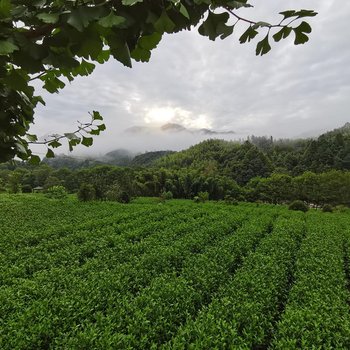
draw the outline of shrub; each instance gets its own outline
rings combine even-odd
[[[201,202],[204,202],[208,200],[209,198],[209,193],[207,192],[200,192],[199,191],[198,196]]]
[[[333,208],[330,204],[326,204],[322,207],[322,211],[325,212],[333,212]]]
[[[238,201],[235,199],[230,195],[226,195],[224,198],[225,203],[227,204],[234,205],[238,205]]]
[[[31,193],[32,191],[32,187],[30,185],[26,184],[27,185],[22,185],[21,189],[22,191],[22,193]]]
[[[296,200],[291,203],[290,204],[288,208],[290,210],[294,210],[298,211],[307,212],[309,208],[308,207],[306,203],[300,200]]]
[[[96,195],[95,190],[95,189],[91,184],[87,184],[83,183],[80,187],[78,192],[77,193],[78,200],[83,201],[90,201],[94,200]]]
[[[347,212],[349,209],[347,206],[343,205],[337,205],[334,209],[338,212],[343,213]]]
[[[118,202],[127,204],[128,203],[130,202],[130,196],[126,191],[122,191],[119,196],[118,201]]]
[[[170,191],[163,191],[160,196],[163,200],[169,200],[173,199],[173,193]]]
[[[47,189],[46,194],[46,195],[48,198],[57,199],[63,199],[67,197],[68,195],[66,190],[64,186],[60,186],[60,185],[58,186],[53,186]]]
[[[197,196],[196,195],[193,199],[194,202],[196,203],[200,203],[201,201],[199,197]]]
[[[112,201],[116,201],[122,203],[129,203],[130,201],[130,196],[127,191],[122,190],[119,184],[115,183],[110,187],[105,196],[107,200]]]
[[[109,187],[105,194],[105,198],[109,201],[119,201],[120,196],[122,191],[120,187],[117,183],[116,183]]]

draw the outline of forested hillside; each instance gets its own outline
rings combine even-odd
[[[272,138],[251,136],[244,144],[220,140],[207,140],[184,151],[176,153],[160,159],[157,165],[176,169],[189,167],[199,169],[217,169],[221,174],[232,177],[240,184],[245,184],[252,178],[258,176],[265,177],[274,172],[288,174],[294,176],[299,175],[306,171],[311,171],[317,173],[328,171],[332,169],[341,170],[350,170],[350,122],[343,127],[324,134],[316,139],[284,140],[273,140]]]
[[[67,191],[73,193],[78,192],[82,186],[89,185],[93,191],[93,198],[102,199],[112,199],[119,198],[121,193],[126,193],[128,197],[143,196],[161,196],[165,194],[169,197],[190,199],[204,193],[209,199],[216,200],[224,199],[235,200],[261,201],[273,203],[284,203],[299,199],[316,205],[333,204],[350,205],[350,124],[346,124],[343,128],[321,135],[318,139],[296,140],[275,140],[265,137],[252,137],[242,143],[211,139],[200,143],[181,152],[149,152],[132,158],[126,151],[110,152],[109,157],[118,156],[129,162],[127,167],[97,164],[90,160],[85,163],[91,167],[75,167],[68,169],[63,161],[63,167],[53,168],[43,162],[40,166],[31,166],[25,163],[0,164],[0,189],[11,193],[24,192],[31,192],[33,188],[40,187],[46,190],[54,186],[64,186]]]

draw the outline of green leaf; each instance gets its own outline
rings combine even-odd
[[[32,95],[34,92],[34,88],[29,86],[28,85],[29,76],[23,71],[18,69],[14,69],[9,72],[9,73],[4,79],[4,83],[9,86],[15,89],[20,91],[27,92]]]
[[[204,21],[198,29],[199,33],[204,36],[208,36],[210,40],[214,41],[217,37],[221,35],[225,37],[229,35],[233,32],[233,28],[225,25],[229,18],[229,14],[227,13],[216,14],[210,11],[209,11],[207,19]]]
[[[146,62],[148,62],[151,56],[151,52],[148,50],[144,49],[140,47],[136,47],[131,53],[131,57],[137,61]]]
[[[19,48],[19,53],[23,55],[23,52],[28,53],[32,59],[39,60],[41,61],[44,56],[45,58],[48,54],[47,48],[42,45],[37,44],[30,40],[22,33],[17,32],[14,36],[17,44]]]
[[[181,3],[180,2],[180,6],[179,10],[181,14],[185,17],[190,20],[190,16],[185,6]]]
[[[103,120],[103,118],[99,112],[97,111],[93,111],[92,117],[94,121],[97,120]]]
[[[296,11],[294,10],[288,10],[278,13],[281,14],[283,17],[284,15],[284,19],[282,20],[284,20],[291,17],[295,16]]]
[[[48,158],[54,158],[55,156],[54,152],[50,149],[48,149],[46,154],[45,157]]]
[[[59,19],[59,15],[56,13],[40,13],[42,14],[38,14],[37,17],[38,18],[44,22],[44,23],[51,24],[57,23]]]
[[[35,105],[39,102],[43,105],[45,106],[46,104],[42,97],[40,96],[34,96],[33,98],[33,102]]]
[[[97,60],[98,63],[102,64],[108,61],[110,57],[110,50],[102,50],[99,54],[96,60]]]
[[[11,17],[11,1],[9,0],[0,0],[0,19],[7,19]]]
[[[232,9],[238,9],[242,7],[248,8],[250,7],[254,7],[250,4],[247,4],[247,1],[245,0],[241,1],[230,1],[227,3],[228,7],[230,7]]]
[[[113,13],[113,10],[108,16],[101,18],[98,22],[100,25],[106,28],[110,28],[116,26],[117,26],[125,22],[126,20],[124,17],[118,16]]]
[[[122,0],[122,4],[126,6],[131,6],[137,3],[142,2],[144,1],[142,0]]]
[[[45,82],[43,86],[48,92],[52,93],[56,93],[61,89],[65,87],[65,83],[59,79],[55,76],[47,76],[44,80]]]
[[[98,36],[96,32],[93,33],[89,31],[86,35],[79,45],[80,46],[77,55],[81,56],[87,59],[91,58],[91,59],[95,60],[99,55],[101,52],[103,48],[103,42],[99,35]]]
[[[297,16],[299,18],[309,17],[313,17],[317,15],[317,12],[316,12],[312,10],[306,10],[305,9],[295,12],[294,16]]]
[[[100,134],[100,130],[98,129],[94,129],[89,132],[91,135],[99,135]]]
[[[297,45],[306,43],[309,39],[308,36],[301,32],[299,32],[294,29],[293,29],[295,33],[295,37],[294,44]]]
[[[81,143],[83,145],[87,147],[90,147],[93,143],[93,138],[85,137],[83,136]]]
[[[293,30],[295,34],[295,39],[294,44],[296,45],[303,44],[309,40],[308,36],[305,34],[303,33],[311,33],[312,30],[310,26],[307,22],[303,21],[298,27],[294,28],[293,29]]]
[[[17,142],[15,144],[18,152],[23,154],[27,154],[27,149],[22,143],[18,142]]]
[[[277,42],[288,37],[292,30],[292,28],[290,27],[285,27],[283,28],[275,34],[273,36],[274,40]]]
[[[69,140],[80,140],[80,138],[74,133],[65,133],[64,136]]]
[[[83,59],[82,58],[82,62],[80,63],[79,67],[75,68],[72,73],[73,73],[74,76],[80,75],[81,76],[87,76],[93,72],[95,68],[95,64],[94,64]]]
[[[39,165],[41,160],[39,156],[35,155],[31,155],[28,161],[29,164],[34,165]]]
[[[40,8],[44,6],[46,4],[47,0],[34,0],[33,2],[32,0],[32,5],[36,6],[34,7]]]
[[[149,50],[156,48],[162,37],[162,34],[158,33],[159,32],[154,32],[154,33],[150,35],[142,36],[138,41],[138,45],[144,49]]]
[[[50,147],[57,148],[61,146],[62,145],[59,141],[55,140],[52,141],[48,143],[50,144],[48,144]]]
[[[293,29],[295,30],[306,33],[310,33],[312,32],[312,28],[311,27],[307,22],[304,21],[297,27]]]
[[[68,20],[67,18],[67,23],[81,32],[88,26],[90,22],[97,19],[101,15],[103,11],[103,7],[89,7],[80,5],[77,9],[73,10],[69,15]]]
[[[124,65],[130,68],[132,67],[131,59],[130,54],[129,48],[126,42],[123,42],[125,43],[121,46],[120,47],[118,43],[116,46],[112,46],[114,45],[110,43],[111,51],[111,53],[115,59],[116,59]]]
[[[99,126],[98,124],[98,128],[101,132],[102,131],[106,130],[106,128],[105,124],[100,124]]]
[[[175,26],[175,24],[169,17],[166,11],[164,10],[163,10],[161,15],[158,19],[154,24],[155,29],[160,33],[164,33],[165,32],[170,33],[174,30]]]
[[[32,134],[26,134],[26,138],[27,138],[29,142],[34,142],[38,140],[37,136]]]
[[[256,49],[256,55],[261,55],[261,56],[267,53],[271,50],[271,46],[270,46],[268,38],[270,36],[267,34],[265,38],[259,42],[258,43]]]
[[[73,139],[69,140],[68,145],[69,143],[69,150],[72,151],[74,146],[78,145],[80,142],[81,141],[80,138],[75,138],[77,139]]]
[[[220,39],[224,39],[232,34],[234,29],[234,25],[230,26],[228,26],[224,24],[220,24],[218,27],[218,30],[223,33],[220,37]]]
[[[162,34],[158,32],[151,33],[153,34],[143,36],[138,40],[136,48],[131,52],[131,57],[137,61],[148,62],[151,56],[151,54],[150,50],[154,49],[158,44],[162,38]]]
[[[249,43],[258,33],[251,25],[242,35],[239,40],[241,44],[242,44],[248,41]]]
[[[0,40],[0,55],[7,55],[13,53],[14,51],[19,49],[17,45],[16,46],[13,42],[6,40]]]

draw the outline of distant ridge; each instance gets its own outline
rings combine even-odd
[[[180,124],[174,123],[167,123],[161,126],[133,126],[126,129],[124,133],[133,134],[146,134],[160,132],[176,133],[183,132],[194,134],[211,135],[226,135],[235,134],[235,132],[230,130],[218,131],[206,128],[187,128]]]

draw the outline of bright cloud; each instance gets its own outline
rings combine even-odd
[[[159,107],[145,108],[145,115],[144,120],[147,124],[158,125],[162,125],[168,123],[174,123],[182,125],[187,128],[211,128],[212,124],[207,115],[201,114],[197,116],[192,112],[179,107]]]

